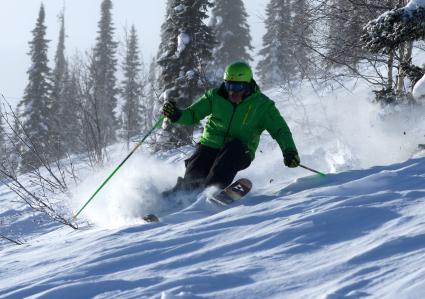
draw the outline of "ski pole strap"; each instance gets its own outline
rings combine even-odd
[[[136,146],[126,157],[114,170],[100,186],[93,194],[89,199],[82,207],[73,217],[75,220],[78,216],[91,201],[108,182],[115,174],[121,167],[131,156],[141,145],[154,130],[160,127],[164,119],[164,115],[161,115],[157,122],[154,125],[146,134],[142,139]]]
[[[321,176],[325,176],[327,175],[323,173],[308,167],[301,164],[299,166],[305,169],[320,175]]]

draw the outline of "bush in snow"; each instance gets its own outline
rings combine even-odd
[[[72,159],[64,160],[58,160],[54,162],[49,162],[44,153],[39,151],[34,145],[34,140],[25,130],[24,124],[20,120],[17,113],[15,113],[9,104],[8,111],[0,111],[0,120],[6,125],[3,130],[6,141],[6,151],[3,158],[0,162],[0,181],[12,191],[26,204],[33,210],[44,214],[53,220],[69,226],[73,228],[77,228],[67,216],[61,204],[52,201],[52,197],[56,195],[62,196],[67,194],[69,179],[77,180],[74,170]],[[17,170],[17,161],[21,161],[25,157],[24,152],[31,152],[41,167],[30,167],[24,175],[18,175]]]

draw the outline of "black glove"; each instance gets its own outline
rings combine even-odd
[[[300,164],[300,159],[297,151],[292,149],[293,150],[288,150],[283,154],[284,158],[284,163],[287,167],[294,168],[299,166]]]
[[[175,103],[176,102],[168,101],[163,105],[162,110],[162,114],[168,118],[173,122],[175,122],[180,118],[182,113],[181,112],[177,107]]]

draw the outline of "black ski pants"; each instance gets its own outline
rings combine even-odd
[[[202,187],[217,186],[220,188],[224,188],[230,184],[231,184],[238,171],[245,169],[251,164],[251,157],[247,146],[237,139],[233,139],[233,140],[224,145],[224,147],[220,149],[216,149],[200,144],[198,144],[197,148],[192,156],[185,161],[186,169],[183,181],[184,189],[194,189]]]

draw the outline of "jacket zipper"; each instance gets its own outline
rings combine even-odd
[[[224,137],[224,143],[225,143],[230,131],[231,125],[232,122],[234,117],[237,106],[238,105],[236,105],[232,103],[233,109],[232,115],[230,120],[226,134]]]
[[[252,102],[249,107],[247,112],[246,113],[244,117],[243,124],[244,125],[246,125],[249,114],[252,108]]]

